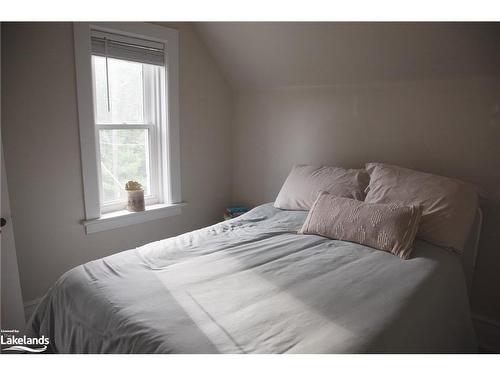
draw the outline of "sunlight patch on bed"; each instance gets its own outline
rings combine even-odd
[[[294,352],[318,352],[318,347],[334,352],[344,351],[348,349],[350,340],[354,335],[348,330],[323,316],[294,296],[253,271],[246,268],[232,257],[220,255],[216,261],[210,262],[210,266],[196,260],[185,262],[181,265],[155,272],[157,276],[190,317],[220,351],[226,353],[244,353],[271,352],[275,353]]]

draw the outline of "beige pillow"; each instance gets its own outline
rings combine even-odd
[[[363,200],[365,195],[364,191],[368,185],[369,177],[365,170],[349,169],[345,169],[337,167],[297,165],[292,168],[275,201],[274,205],[276,208],[292,210],[309,210],[314,202],[317,196],[320,191],[325,191],[337,196]]]
[[[422,211],[422,207],[413,205],[405,206],[396,203],[386,204],[371,204],[347,198],[336,197],[325,192],[321,192],[312,207],[299,233],[304,234],[315,234],[334,239],[359,243],[381,250],[387,251],[404,259],[409,257],[417,230]]]
[[[470,231],[478,205],[478,198],[475,188],[471,185],[455,179],[434,175],[400,167],[379,163],[366,163],[366,169],[370,175],[370,183],[365,201],[369,203],[380,203],[399,202],[406,205],[410,204],[421,205],[424,209],[417,237],[440,246],[450,248],[459,253],[463,251],[467,237]]]

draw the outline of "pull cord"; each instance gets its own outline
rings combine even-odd
[[[108,57],[108,40],[105,36],[104,40],[105,54],[105,60],[106,80],[106,86],[107,98],[107,102],[108,112],[112,111],[111,110],[110,105],[110,95],[109,80],[109,76]]]

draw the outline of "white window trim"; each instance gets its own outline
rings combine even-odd
[[[77,22],[73,24],[78,107],[83,185],[86,220],[81,223],[85,226],[86,234],[120,227],[165,217],[180,214],[182,205],[180,177],[179,112],[179,97],[178,34],[177,30],[147,23],[106,22],[88,23]],[[164,160],[170,178],[167,180],[166,176],[160,176],[163,180],[165,187],[164,203],[148,207],[145,212],[133,213],[124,211],[102,214],[100,203],[98,154],[97,143],[97,130],[94,117],[92,68],[91,63],[91,30],[97,30],[117,33],[133,37],[143,38],[164,43],[166,47],[165,62],[167,69],[166,85],[163,89],[168,92],[168,99],[163,105],[165,110],[161,112],[169,117],[162,122],[166,124],[167,146],[160,157]]]
[[[147,206],[145,211],[132,213],[125,210],[103,214],[99,219],[85,220],[83,222],[86,233],[89,234],[108,230],[149,221],[168,217],[181,214],[181,208],[187,204],[185,203],[178,203],[176,204],[159,204]]]

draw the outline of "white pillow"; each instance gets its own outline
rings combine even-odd
[[[369,177],[364,169],[345,169],[337,167],[297,165],[292,168],[275,201],[274,205],[276,208],[292,210],[309,210],[314,202],[320,191],[325,191],[335,196],[363,200],[365,195],[364,191],[368,185]]]

